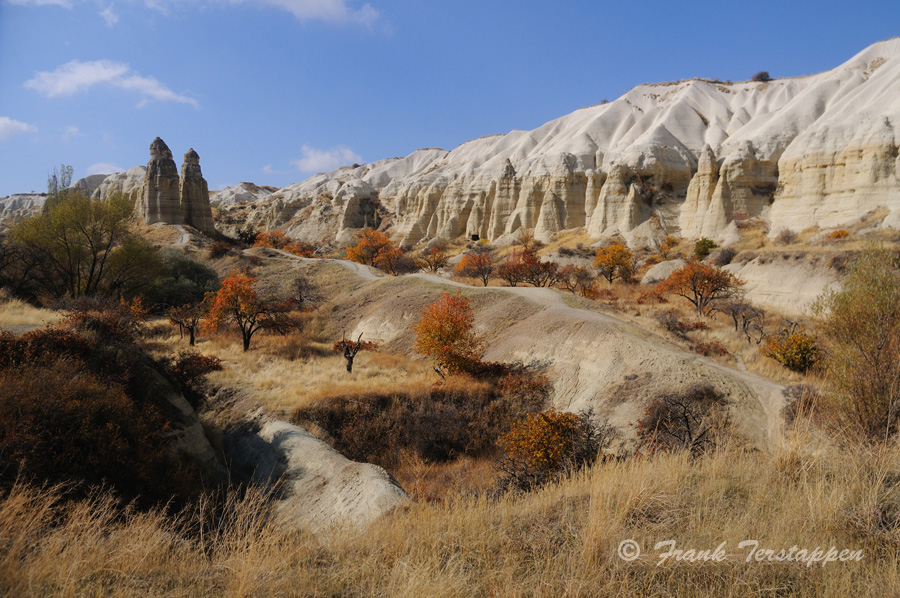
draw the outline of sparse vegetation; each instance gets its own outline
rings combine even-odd
[[[874,440],[888,440],[896,434],[900,409],[900,266],[896,255],[881,247],[869,246],[854,262],[841,290],[832,290],[821,297],[816,307],[825,348],[824,368],[845,423],[861,436]]]
[[[694,255],[696,259],[701,261],[706,259],[714,248],[719,246],[712,240],[704,237],[695,242],[694,247]]]

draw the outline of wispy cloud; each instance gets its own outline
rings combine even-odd
[[[33,125],[4,116],[0,116],[0,140],[4,140],[19,134],[38,131]]]
[[[128,64],[105,60],[82,62],[74,59],[51,72],[37,72],[33,78],[25,82],[24,87],[34,90],[50,98],[73,95],[78,92],[86,90],[96,85],[104,85],[137,92],[144,97],[137,106],[141,107],[151,100],[180,102],[198,107],[198,103],[194,99],[174,92],[155,78],[142,76],[130,68]]]
[[[88,175],[101,174],[111,174],[124,171],[124,169],[117,164],[100,162],[101,163],[96,163],[88,167],[87,172]]]
[[[98,13],[104,20],[108,27],[112,27],[117,24],[119,20],[119,16],[113,11],[113,4],[111,4]]]
[[[65,127],[62,136],[63,140],[68,141],[72,139],[83,135],[80,130],[77,126],[70,125]]]
[[[67,8],[72,8],[73,4],[70,0],[9,0],[10,4],[25,6],[48,6],[52,5],[61,6]]]
[[[296,18],[302,21],[310,21],[317,20],[340,24],[361,24],[371,28],[379,20],[380,16],[379,12],[367,3],[358,8],[353,8],[343,0],[234,0],[238,3],[246,2],[277,7],[292,13]]]
[[[379,11],[366,2],[360,6],[353,5],[347,0],[141,0],[142,4],[147,8],[157,11],[163,15],[170,15],[173,6],[182,7],[192,4],[200,6],[214,4],[225,7],[240,4],[274,7],[289,12],[302,22],[319,21],[342,25],[362,25],[371,29],[377,23],[383,24],[386,32],[391,30],[390,25],[385,22]],[[71,9],[77,4],[93,4],[83,0],[7,0],[13,4],[28,6],[44,6],[55,5]],[[110,28],[118,23],[119,17],[111,4],[97,12]]]
[[[314,148],[304,144],[301,149],[302,157],[290,163],[300,172],[309,173],[326,172],[345,165],[362,162],[361,156],[345,146],[338,146],[334,148],[326,150]]]

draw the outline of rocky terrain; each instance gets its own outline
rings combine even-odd
[[[697,79],[638,86],[614,101],[578,110],[531,131],[517,131],[471,140],[450,151],[434,148],[417,150],[408,156],[344,167],[277,190],[248,182],[214,193],[213,200],[225,213],[249,202],[259,207],[241,218],[256,228],[279,228],[295,238],[317,243],[348,240],[358,227],[387,225],[397,239],[408,246],[435,236],[452,238],[463,235],[496,241],[522,228],[534,229],[537,239],[546,240],[559,231],[582,228],[594,239],[621,235],[630,245],[655,245],[668,233],[690,238],[706,236],[725,243],[736,238],[735,225],[753,217],[765,221],[771,234],[814,226],[832,228],[846,225],[878,207],[888,210],[882,226],[900,228],[900,161],[896,128],[900,115],[900,37],[874,44],[831,71],[802,77],[740,82]],[[148,164],[98,181],[78,181],[100,198],[118,190],[144,202],[145,220],[190,224],[205,232],[212,232],[211,217],[199,196],[207,196],[195,152],[186,154],[181,183],[167,147]],[[0,199],[3,220],[38,204],[28,195]],[[155,186],[148,196],[148,180]]]
[[[426,148],[400,158],[341,168],[284,188],[270,195],[268,208],[254,213],[258,226],[279,227],[295,237],[316,241],[345,238],[350,230],[388,218],[396,237],[409,245],[430,237],[467,235],[496,240],[521,228],[533,228],[542,241],[559,231],[584,227],[592,238],[620,235],[633,244],[654,244],[662,235],[707,236],[723,242],[734,236],[734,222],[756,217],[766,220],[773,235],[784,229],[841,226],[880,206],[889,210],[884,226],[900,225],[900,191],[896,126],[900,116],[900,37],[874,44],[831,71],[803,77],[737,83],[698,79],[639,86],[612,102],[581,109],[531,131],[518,131],[471,140],[450,151]]]

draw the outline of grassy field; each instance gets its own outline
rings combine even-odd
[[[687,455],[662,454],[652,458],[611,461],[525,496],[457,495],[442,501],[422,501],[373,523],[364,530],[337,529],[315,537],[273,524],[262,496],[251,491],[243,500],[233,496],[223,519],[198,526],[199,509],[179,517],[119,510],[106,496],[75,504],[60,503],[58,490],[17,488],[0,502],[0,591],[9,596],[396,596],[887,596],[900,594],[900,533],[898,529],[900,453],[896,447],[872,451],[815,445],[801,432],[791,443],[770,454],[730,447],[692,461]],[[749,548],[737,548],[742,541],[758,541],[760,550],[827,549],[863,551],[860,561],[819,563],[756,561]],[[723,562],[680,562],[671,557],[658,566],[664,549],[654,549],[655,543],[674,540],[679,549],[712,550],[725,542]],[[621,541],[636,540],[643,555],[630,563],[617,556]]]

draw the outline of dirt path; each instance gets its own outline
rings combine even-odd
[[[477,293],[517,295],[540,307],[541,318],[517,319],[507,327],[515,328],[497,350],[512,354],[531,352],[565,370],[567,379],[559,379],[560,387],[568,385],[568,390],[560,389],[562,408],[574,396],[583,397],[608,384],[627,371],[641,375],[648,373],[677,385],[692,381],[732,380],[723,384],[730,388],[745,388],[740,393],[748,402],[742,403],[743,415],[769,444],[781,437],[782,420],[780,413],[784,400],[781,393],[783,387],[748,371],[739,364],[736,369],[689,351],[650,331],[611,315],[568,305],[561,293],[554,289],[529,287],[481,287],[450,280],[433,274],[415,273],[406,276],[451,288],[465,288]],[[383,278],[366,266],[343,260],[331,260],[368,281]],[[574,339],[567,336],[588,325],[589,333]]]

